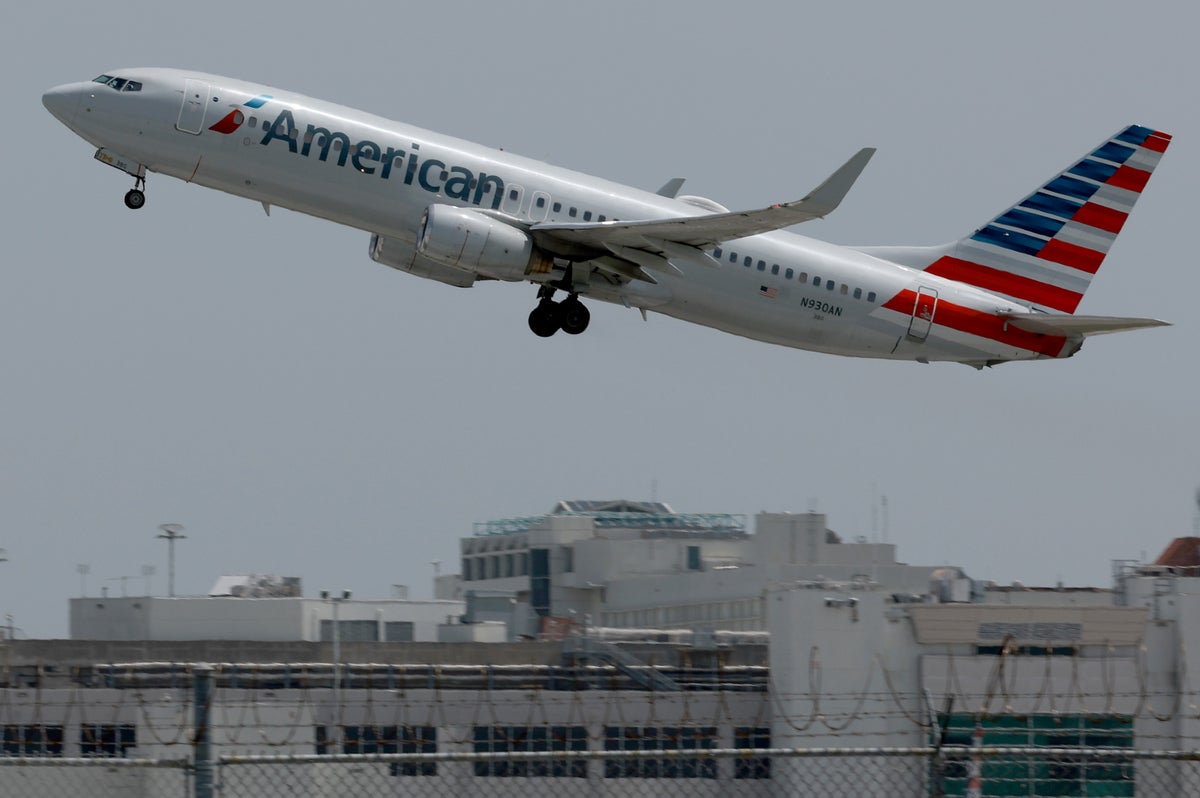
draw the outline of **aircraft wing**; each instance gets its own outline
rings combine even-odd
[[[1098,316],[1082,316],[1039,314],[1001,314],[1002,318],[1008,323],[1020,329],[1035,333],[1069,337],[1080,336],[1084,337],[1151,327],[1170,326],[1169,322],[1153,319]]]
[[[530,225],[530,231],[553,251],[554,240],[573,246],[613,251],[613,247],[658,250],[674,255],[664,243],[704,249],[726,241],[780,229],[829,214],[840,204],[875,152],[875,148],[863,148],[803,199],[756,210],[658,219],[577,224],[563,223],[541,223]]]

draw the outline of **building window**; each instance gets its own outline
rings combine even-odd
[[[378,642],[378,623],[374,620],[338,620],[339,639],[343,642]],[[322,620],[320,626],[321,642],[328,642],[333,640],[333,620]]]
[[[415,633],[414,622],[408,621],[389,621],[384,623],[384,636],[386,642],[413,642]]]
[[[53,726],[37,724],[11,724],[3,726],[3,756],[50,757],[61,757],[63,744],[63,726]]]
[[[464,557],[462,560],[462,572],[464,581],[472,581],[472,559]]]
[[[81,757],[102,757],[127,758],[129,749],[136,748],[136,727],[132,725],[82,724],[80,728],[80,747]]]
[[[474,752],[479,753],[539,752],[556,751],[586,751],[588,741],[586,728],[582,726],[474,726]],[[475,763],[474,775],[486,777],[564,777],[587,778],[587,764],[585,759],[564,759],[521,762],[494,761]]]
[[[698,571],[702,570],[701,549],[700,545],[689,545],[687,548],[687,569],[693,571]]]
[[[734,779],[771,779],[771,757],[762,757],[739,757],[734,760]],[[767,749],[771,748],[770,731],[769,727],[734,727],[734,748],[743,749]]]
[[[531,593],[530,602],[532,608],[538,616],[546,616],[550,614],[550,587],[549,550],[545,548],[530,549],[530,589]]]
[[[1063,748],[1133,748],[1134,729],[1132,716],[1058,714],[978,716],[966,714],[939,714],[938,725],[931,731],[940,737],[945,728],[944,744],[954,746],[972,746],[976,724],[981,725],[984,747],[997,745]],[[983,784],[1004,784],[1004,795],[1052,795],[1069,796],[1134,794],[1134,761],[1126,758],[1109,758],[1093,761],[1060,756],[985,757],[980,767]],[[971,766],[969,756],[949,757],[943,766],[942,776],[945,794],[965,794]]]
[[[669,727],[605,726],[605,751],[637,751],[700,750],[717,748],[716,727]],[[605,760],[604,778],[717,778],[717,766],[715,758],[707,757],[673,757]]]
[[[398,726],[394,725],[376,726],[345,725],[342,753],[351,754],[437,754],[437,729],[432,726]],[[406,762],[402,763],[390,763],[389,770],[391,776],[437,776],[437,763]],[[316,754],[321,755],[335,752],[329,743],[326,727],[316,726]]]

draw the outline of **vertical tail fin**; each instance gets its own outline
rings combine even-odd
[[[940,257],[926,269],[931,273],[971,284],[1046,309],[1073,314],[1171,139],[1170,135],[1133,124],[1121,130],[1020,202],[956,245],[950,254]]]
[[[1133,124],[1121,130],[1018,203],[969,236],[953,244],[934,248],[894,247],[861,248],[866,252],[1009,297],[1040,309],[1073,313],[1171,140],[1171,135]]]

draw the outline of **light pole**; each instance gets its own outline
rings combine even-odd
[[[163,524],[158,527],[162,532],[156,538],[168,540],[168,593],[170,597],[175,597],[174,586],[174,547],[175,541],[179,540],[186,539],[186,535],[181,534],[185,529],[182,525],[176,524]]]
[[[333,595],[327,590],[321,590],[321,599],[332,603],[333,692],[335,737],[332,741],[332,745],[339,745],[342,740],[342,717],[340,693],[340,640],[339,607],[342,602],[351,599],[351,590],[345,589],[340,596]]]

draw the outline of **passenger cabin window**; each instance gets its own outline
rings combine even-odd
[[[785,272],[785,279],[792,280],[794,275],[794,271],[792,268],[788,268]]]
[[[562,208],[561,202],[554,202],[552,206],[552,211],[556,213],[560,212]]]
[[[801,272],[797,278],[800,283],[806,283],[808,279],[808,276],[806,272]]]
[[[752,266],[753,260],[749,255],[744,258],[744,265],[748,268]]]
[[[546,204],[546,198],[541,196],[537,196],[535,205],[539,208],[544,208]]]
[[[821,285],[821,278],[819,277],[814,276],[813,281],[812,283],[814,287],[820,287]]]
[[[862,291],[861,288],[855,287],[853,294],[854,299],[861,299],[862,295]]]
[[[867,298],[869,302],[875,302],[876,300],[876,293],[872,291],[868,293]]]
[[[771,268],[771,273],[774,275],[778,275],[781,267],[777,264],[773,264]]]
[[[722,252],[721,248],[716,248],[713,252],[713,256],[718,259],[722,257]]]
[[[732,263],[736,263],[737,259],[737,256],[735,252],[730,252],[729,255],[729,261]]]
[[[257,116],[250,116],[248,123],[250,128],[256,128],[258,123]]]
[[[757,270],[761,271],[765,271],[766,267],[765,261],[759,260],[757,266]]]
[[[585,211],[583,214],[583,220],[586,221],[590,221],[592,217],[592,212],[590,211]]]
[[[577,216],[577,208],[573,206],[569,208],[568,215],[569,217],[574,218]]]
[[[606,216],[602,214],[600,214],[597,218],[597,222],[602,222],[606,221]]]
[[[509,199],[513,201],[518,200],[519,196],[518,192],[514,189],[509,190]]]
[[[828,291],[833,291],[835,287],[835,282],[831,279],[826,281],[826,287]]]
[[[845,296],[848,292],[848,286],[845,284],[841,284],[840,289],[840,294]]]

